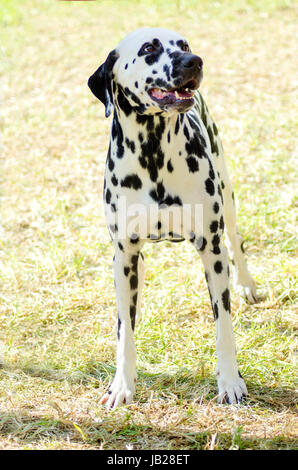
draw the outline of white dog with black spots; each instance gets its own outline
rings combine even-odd
[[[217,128],[198,89],[202,78],[203,63],[200,57],[192,53],[186,40],[177,33],[159,28],[142,28],[126,36],[89,79],[88,84],[95,96],[104,104],[107,117],[113,112],[110,142],[106,163],[104,189],[104,202],[107,224],[115,248],[114,269],[118,314],[117,367],[115,377],[108,390],[101,400],[110,409],[132,401],[136,382],[136,354],[134,340],[135,318],[140,314],[141,294],[144,276],[144,265],[141,250],[146,241],[155,242],[165,240],[178,241],[189,240],[197,250],[203,261],[216,327],[218,402],[231,404],[240,403],[247,393],[246,385],[238,369],[230,306],[228,255],[222,239],[225,232],[228,251],[235,273],[235,285],[243,296],[252,303],[257,301],[255,282],[248,271],[244,255],[243,242],[237,228],[233,193],[225,164],[222,147]]]

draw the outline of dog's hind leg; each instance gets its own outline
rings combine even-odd
[[[233,191],[228,173],[224,156],[224,151],[217,127],[201,94],[198,92],[195,97],[195,107],[201,118],[207,130],[208,138],[210,143],[210,149],[212,153],[212,160],[220,177],[221,188],[224,204],[224,215],[225,231],[228,251],[234,268],[234,280],[235,288],[240,294],[244,298],[250,303],[254,303],[258,301],[255,282],[248,270],[244,253],[243,240],[239,232],[237,225]]]
[[[132,400],[135,389],[136,375],[136,353],[134,339],[134,332],[136,316],[140,309],[140,305],[141,285],[143,281],[143,273],[144,269],[140,251],[140,244],[133,246],[124,245],[115,243],[114,273],[118,311],[117,352],[117,362],[116,373],[107,393],[102,398],[100,403],[105,404],[108,409],[113,408],[125,404],[129,404]]]
[[[223,156],[218,163],[222,185],[222,192],[224,203],[224,219],[225,227],[226,243],[234,271],[234,285],[237,292],[250,303],[254,303],[258,301],[255,282],[248,270],[243,247],[243,239],[238,229],[236,218],[236,212],[233,192],[229,177],[226,168]]]

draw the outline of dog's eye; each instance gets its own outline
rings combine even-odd
[[[190,49],[188,44],[184,43],[181,47],[184,52],[190,52]]]
[[[152,45],[153,44],[147,43],[142,47],[142,52],[147,53],[152,53],[155,49],[156,48]]]

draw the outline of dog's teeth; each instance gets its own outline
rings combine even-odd
[[[177,91],[175,91],[175,95],[176,99],[179,99],[179,95]]]

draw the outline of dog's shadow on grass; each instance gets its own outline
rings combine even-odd
[[[144,413],[148,413],[148,404],[153,397],[154,406],[165,410],[167,401],[172,410],[177,403],[177,409],[185,410],[185,406],[201,406],[206,409],[210,404],[216,404],[216,378],[210,374],[202,378],[186,367],[173,373],[154,374],[139,370],[136,395],[134,404],[119,411],[109,413],[102,407],[99,420],[85,416],[64,416],[62,410],[58,409],[57,417],[48,414],[40,416],[37,409],[36,414],[21,408],[11,412],[0,411],[0,435],[8,439],[12,438],[18,447],[37,446],[46,442],[54,442],[58,449],[67,446],[67,438],[72,446],[78,447],[88,445],[93,448],[101,448],[102,442],[105,449],[125,449],[128,443],[135,449],[147,448],[152,449],[170,448],[177,449],[207,449],[214,444],[219,449],[228,449],[232,448],[249,449],[271,448],[280,449],[294,448],[294,438],[280,435],[272,438],[258,438],[241,436],[241,429],[234,433],[214,432],[204,429],[195,432],[192,427],[178,426],[161,427],[149,421],[141,424],[134,421],[134,409],[140,411],[145,404]],[[71,374],[63,370],[53,370],[40,367],[33,367],[13,370],[13,374],[26,375],[31,378],[35,377],[50,381],[66,381],[76,384],[91,385],[99,388],[99,397],[114,376],[115,368],[109,364],[92,362]],[[272,388],[247,381],[249,397],[245,406],[268,410],[274,413],[288,410],[293,412],[297,403],[297,397],[294,390],[281,387]],[[12,368],[7,366],[7,373],[12,372]],[[227,407],[230,405],[218,405]]]
[[[179,402],[198,403],[205,405],[211,401],[216,402],[217,384],[215,374],[205,374],[203,377],[199,374],[194,374],[192,370],[184,368],[171,374],[169,373],[156,374],[147,372],[143,370],[137,370],[137,381],[136,400],[140,403],[148,401],[151,395],[162,398],[163,400],[176,398]],[[297,409],[298,399],[298,394],[294,388],[278,387],[272,387],[259,384],[246,378],[246,383],[248,390],[248,397],[242,406],[256,406],[274,411],[281,411],[287,409],[292,411]],[[97,376],[105,384],[107,388],[112,379],[116,368],[102,364],[90,369],[91,376]]]
[[[66,450],[76,449],[83,450],[88,448],[106,450],[212,450],[240,450],[251,449],[256,450],[265,449],[278,450],[295,448],[297,440],[289,436],[279,435],[272,438],[248,436],[242,436],[242,427],[230,432],[224,432],[208,430],[202,430],[182,429],[179,425],[166,428],[152,423],[138,424],[128,418],[128,413],[107,413],[100,422],[80,417],[74,421],[62,416],[57,419],[47,416],[37,416],[17,410],[13,413],[0,412],[0,435],[5,441],[5,449],[16,448],[34,449],[39,448],[61,449]]]
[[[155,375],[139,372],[138,379],[137,396],[139,391],[146,401],[151,391],[156,396],[164,397],[163,398],[176,396],[179,402],[194,403],[205,406],[212,401],[216,404],[217,384],[215,375],[211,375],[204,377],[195,377],[190,370],[188,373],[184,370],[182,372],[172,375],[165,374]],[[298,402],[298,395],[295,389],[280,387],[273,388],[265,385],[261,385],[255,382],[246,379],[246,383],[248,391],[248,397],[240,406],[256,407],[270,410],[275,412],[289,410],[296,411]]]
[[[135,399],[139,404],[147,403],[150,397],[173,400],[176,396],[177,402],[194,403],[205,405],[211,401],[216,402],[217,386],[215,374],[206,374],[202,377],[199,373],[194,373],[191,369],[184,368],[172,373],[166,373],[156,374],[147,372],[141,369],[137,371],[137,387]],[[94,387],[102,388],[101,393],[106,389],[112,380],[116,370],[114,365],[103,363],[99,363],[95,361],[90,361],[85,367],[74,371],[70,374],[61,369],[57,370],[47,369],[40,367],[27,367],[21,370],[24,373],[32,377],[39,377],[49,381],[67,381],[71,383],[79,383],[87,385],[92,382]],[[242,406],[255,406],[273,411],[281,411],[287,409],[293,411],[297,409],[298,398],[298,394],[294,388],[278,387],[272,387],[252,381],[246,378],[246,383],[248,390],[248,396],[246,401]]]

